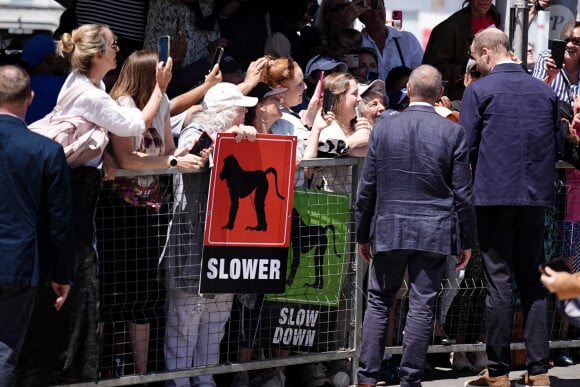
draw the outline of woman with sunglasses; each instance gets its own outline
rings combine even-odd
[[[106,92],[103,79],[108,72],[116,68],[116,58],[119,48],[116,38],[110,28],[96,24],[85,24],[69,33],[64,33],[57,43],[57,54],[67,59],[70,63],[73,70],[64,82],[58,97],[58,101],[68,94],[70,89],[82,88],[84,91],[74,101],[70,107],[57,113],[57,117],[66,116],[81,117],[86,123],[87,129],[100,128],[119,136],[134,136],[141,135],[151,123],[158,110],[164,93],[171,78],[172,60],[165,65],[159,63],[154,70],[155,78],[155,86],[143,109],[132,108],[119,106]],[[57,356],[64,358],[62,378],[87,379],[94,379],[98,377],[97,318],[98,283],[97,278],[97,255],[95,249],[95,237],[94,214],[101,186],[101,171],[97,168],[103,159],[101,155],[70,171],[75,219],[75,260],[75,283],[70,293],[63,319],[67,325],[65,353]],[[115,172],[114,168],[104,168],[104,178],[111,178]],[[44,357],[50,358],[52,354]]]
[[[554,59],[550,50],[543,51],[539,54],[537,62],[534,68],[533,76],[543,80],[552,86],[559,99],[561,108],[566,104],[568,112],[574,112],[574,103],[580,92],[580,21],[571,21],[561,29],[560,39],[566,41],[562,68],[557,68]],[[574,168],[567,168],[565,172],[566,209],[563,221],[557,224],[554,216],[548,216],[554,211],[547,211],[546,220],[553,230],[558,230],[560,235],[557,241],[547,237],[548,246],[562,246],[562,256],[572,269],[580,267],[580,259],[576,258],[580,252],[580,208],[578,204],[580,200],[580,171]],[[573,147],[580,144],[580,131],[570,125],[566,137],[567,141],[565,155],[565,160],[571,160],[569,156]],[[555,364],[559,366],[567,366],[574,363],[567,349],[557,349],[553,355]],[[563,318],[560,327],[560,338],[566,338],[568,333],[568,322]],[[549,233],[549,236],[558,236],[558,232]],[[555,256],[549,250],[545,256]],[[571,120],[575,117],[566,117]]]
[[[574,96],[580,93],[580,22],[576,21],[571,21],[564,26],[561,31],[560,38],[566,42],[563,60],[563,64],[561,68],[557,68],[554,59],[550,50],[545,50],[540,53],[536,64],[534,68],[533,76],[544,81],[552,86],[560,101],[564,101],[572,105],[574,104]]]
[[[142,374],[147,371],[147,359],[151,323],[157,322],[162,314],[164,302],[163,292],[156,278],[161,241],[159,236],[166,233],[158,226],[167,224],[167,207],[163,201],[163,189],[158,175],[133,177],[117,177],[101,194],[98,213],[103,225],[98,229],[101,261],[102,320],[113,323],[125,323],[133,353],[135,373]],[[186,171],[198,170],[205,162],[205,158],[189,154],[187,149],[176,149],[171,131],[169,98],[163,94],[159,108],[145,133],[130,137],[122,137],[111,133],[110,140],[114,156],[120,168],[132,170],[146,170],[176,168]],[[110,93],[120,106],[144,109],[155,88],[155,71],[158,61],[158,53],[151,51],[136,51],[127,58]]]

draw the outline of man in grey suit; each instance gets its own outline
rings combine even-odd
[[[405,270],[408,269],[410,285],[409,307],[403,344],[404,348],[399,374],[401,386],[420,386],[426,354],[432,330],[434,304],[449,255],[457,255],[457,270],[464,268],[469,262],[475,238],[475,221],[466,133],[462,127],[438,115],[433,106],[443,93],[441,74],[433,66],[423,65],[412,71],[407,87],[410,103],[409,108],[400,114],[381,121],[373,129],[360,183],[356,205],[356,230],[360,256],[367,261],[372,261],[368,294],[368,305],[364,320],[360,364],[358,372],[359,386],[368,387],[376,384],[385,344],[388,320],[388,311],[401,284]]]
[[[526,73],[521,66],[511,60],[509,40],[506,34],[498,29],[486,29],[475,36],[470,49],[478,69],[485,77],[469,85],[464,94],[459,124],[465,127],[469,140],[471,161],[474,173],[474,200],[476,208],[478,234],[488,292],[486,302],[486,350],[489,364],[477,378],[466,382],[466,386],[510,387],[510,347],[514,310],[513,293],[513,279],[517,285],[523,311],[524,333],[527,351],[526,372],[515,386],[546,387],[551,385],[548,374],[550,353],[548,339],[546,293],[541,284],[538,265],[544,262],[543,240],[545,208],[554,202],[555,161],[562,146],[562,139],[559,128],[558,99],[550,86]]]

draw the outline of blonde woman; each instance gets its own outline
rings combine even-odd
[[[83,87],[87,90],[78,97],[67,111],[61,111],[58,115],[83,117],[90,126],[103,128],[110,133],[120,136],[139,136],[149,127],[158,110],[171,76],[172,59],[165,65],[159,63],[156,68],[156,80],[154,90],[142,110],[132,107],[121,107],[106,93],[103,79],[108,72],[116,67],[116,56],[119,50],[117,40],[112,31],[106,26],[94,24],[82,25],[70,33],[63,34],[57,44],[57,53],[69,60],[73,70],[66,80],[58,97],[59,102],[70,88]],[[71,178],[75,219],[76,242],[75,247],[76,264],[75,285],[69,297],[66,313],[70,327],[64,367],[65,375],[72,378],[97,378],[97,301],[98,297],[97,264],[97,256],[94,248],[95,238],[94,218],[96,202],[100,191],[101,173],[97,166],[102,162],[100,156],[79,167],[71,170]],[[109,179],[114,176],[115,170],[111,168],[104,171],[104,178]]]

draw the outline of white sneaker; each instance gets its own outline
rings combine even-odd
[[[329,375],[329,379],[330,383],[333,387],[348,387],[350,384],[350,378],[348,374],[346,372],[342,371],[337,371],[337,372],[331,375]]]
[[[473,366],[472,365],[467,358],[466,353],[464,352],[451,352],[450,355],[450,362],[453,370],[460,371],[472,371]]]

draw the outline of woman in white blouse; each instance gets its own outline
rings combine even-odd
[[[158,110],[171,76],[172,62],[170,58],[166,64],[158,63],[156,70],[156,84],[154,90],[145,107],[141,110],[137,108],[119,106],[107,93],[102,79],[108,72],[116,67],[116,56],[119,49],[116,38],[109,28],[101,25],[90,24],[84,25],[69,33],[63,34],[57,44],[57,53],[69,60],[73,70],[65,82],[59,94],[59,101],[70,88],[83,87],[88,89],[76,99],[69,109],[59,112],[59,116],[74,116],[84,118],[87,122],[119,136],[139,136],[149,127]],[[96,167],[101,163],[101,157],[97,157],[84,165],[70,170],[75,218],[76,244],[75,248],[76,262],[75,284],[69,295],[71,299],[65,312],[69,328],[66,339],[67,345],[63,369],[65,377],[87,379],[95,379],[98,375],[97,328],[98,318],[97,303],[98,295],[97,266],[97,255],[95,251],[95,232],[94,221],[95,209],[101,186],[101,172]],[[114,176],[114,169],[105,171],[105,178],[109,179]]]

